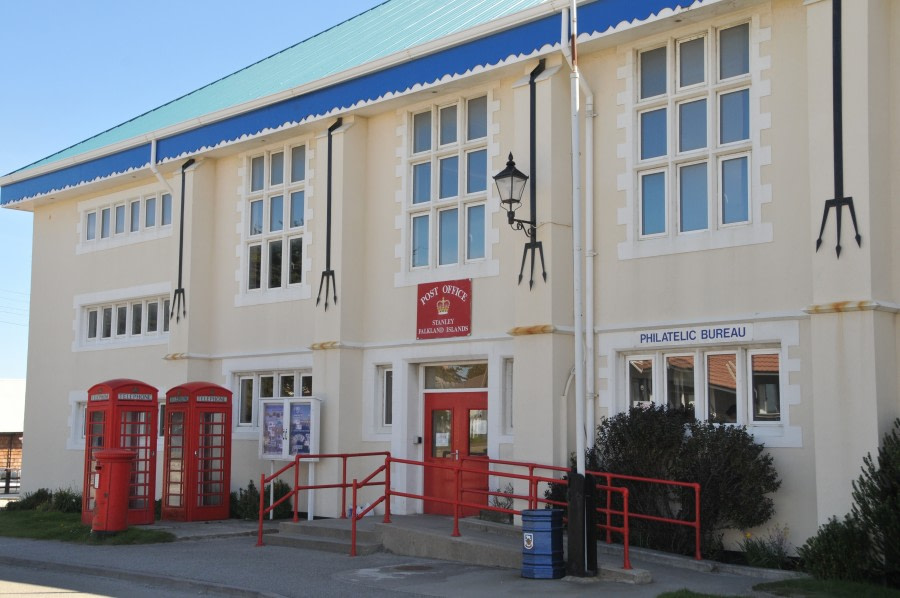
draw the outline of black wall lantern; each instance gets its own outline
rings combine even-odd
[[[536,118],[535,79],[543,72],[545,63],[542,59],[531,73],[529,84],[530,92],[529,141],[531,177],[527,176],[516,168],[512,153],[510,153],[506,168],[493,176],[500,198],[501,204],[505,206],[509,225],[515,230],[523,230],[529,240],[525,245],[518,280],[519,284],[522,280],[526,258],[530,250],[531,256],[531,274],[529,284],[530,290],[534,285],[535,252],[540,255],[543,281],[547,280],[542,243],[536,239],[537,234],[536,219],[536,185],[535,181],[536,147]],[[516,218],[516,211],[521,205],[521,198],[530,177],[530,214],[528,221]]]

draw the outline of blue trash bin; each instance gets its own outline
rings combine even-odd
[[[522,577],[537,579],[557,579],[563,577],[565,573],[565,565],[563,557],[563,511],[558,509],[545,509],[541,510],[526,510],[522,512],[523,532],[523,554]]]

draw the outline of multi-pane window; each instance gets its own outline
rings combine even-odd
[[[485,203],[487,196],[487,96],[459,100],[450,104],[433,106],[411,116],[411,130],[408,167],[411,184],[407,212],[410,233],[409,264],[411,269],[429,268],[462,264],[485,258]]]
[[[172,198],[170,194],[165,193],[158,195],[149,195],[144,197],[131,199],[126,202],[92,209],[84,213],[84,241],[94,241],[98,239],[106,239],[114,235],[118,237],[136,234],[161,226],[170,226],[172,222]]]
[[[659,352],[647,355],[634,355],[626,358],[626,382],[627,406],[632,407],[644,407],[652,405],[664,405],[670,408],[684,408],[692,412],[696,418],[716,423],[728,423],[746,425],[770,422],[781,423],[781,388],[780,355],[777,349],[718,348],[689,351]]]
[[[274,371],[270,372],[241,374],[237,376],[237,384],[238,388],[237,397],[237,425],[242,426],[256,425],[260,399],[282,399],[312,396],[312,376],[308,373],[297,371]]]
[[[126,339],[169,332],[169,317],[170,301],[168,297],[151,297],[127,300],[108,304],[84,306],[84,339],[88,342],[99,342],[115,339]]]
[[[636,111],[637,135],[637,153],[638,233],[640,238],[666,237],[720,229],[750,223],[750,165],[752,145],[750,131],[750,25],[743,23],[669,41],[664,45],[639,51]]]
[[[303,235],[305,231],[305,211],[306,149],[303,145],[283,148],[250,158],[249,163],[250,176],[246,210],[247,268],[245,280],[247,290],[278,289],[300,284],[303,280]]]

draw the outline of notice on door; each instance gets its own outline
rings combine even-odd
[[[417,308],[417,340],[466,336],[471,335],[471,278],[461,280],[422,284],[418,285]]]

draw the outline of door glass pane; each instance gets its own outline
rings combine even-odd
[[[682,232],[707,229],[708,218],[707,165],[703,163],[686,166],[679,169],[680,228]]]
[[[472,140],[486,137],[487,133],[487,99],[485,95],[481,97],[468,100],[467,140]]]
[[[720,53],[720,80],[748,73],[749,69],[749,24],[744,24],[722,30],[719,37]]]
[[[305,179],[305,145],[292,148],[291,153],[291,182],[297,182]]]
[[[467,253],[466,258],[470,260],[484,258],[485,256],[485,227],[484,204],[467,207],[467,242],[466,249]]]
[[[466,193],[472,193],[486,191],[487,185],[487,170],[486,149],[467,153],[466,182]]]
[[[640,98],[642,99],[657,96],[666,93],[666,47],[662,47],[641,53],[640,58]]]
[[[679,59],[680,63],[679,86],[684,87],[704,82],[705,80],[705,58],[704,54],[705,44],[705,38],[701,37],[688,41],[679,44]]]
[[[487,409],[478,409],[469,411],[468,455],[472,456],[487,456]]]
[[[457,142],[457,106],[453,106],[445,107],[440,110],[440,144],[444,145]]]
[[[707,130],[706,99],[684,103],[679,105],[679,151],[683,152],[706,147],[707,143]]]
[[[283,230],[284,209],[283,208],[283,196],[279,195],[270,198],[270,217],[269,230],[270,232]]]
[[[641,407],[645,408],[651,406],[653,401],[653,391],[652,387],[653,379],[653,363],[652,359],[633,359],[628,362],[629,395],[630,407]]]
[[[450,197],[454,197],[458,195],[458,169],[459,157],[453,156],[439,160],[439,196],[441,199]]]
[[[413,120],[413,152],[416,153],[429,150],[431,149],[431,111],[415,114]]]
[[[751,358],[752,382],[752,412],[754,421],[780,421],[779,356],[776,352],[772,354],[754,354]]]
[[[251,191],[257,191],[262,189],[264,185],[264,156],[259,156],[251,159]]]
[[[695,408],[694,373],[694,356],[671,356],[666,358],[667,394],[667,404],[669,408],[684,408],[689,410],[693,415]]]
[[[248,265],[248,289],[259,289],[261,285],[261,245],[254,245],[249,248]]]
[[[293,228],[304,226],[305,220],[305,195],[303,191],[292,192],[290,198],[290,227]]]
[[[289,284],[296,284],[302,282],[302,272],[303,242],[302,238],[292,238],[290,241],[290,245]]]
[[[263,453],[269,455],[278,455],[282,454],[283,444],[284,418],[284,406],[280,403],[268,403],[264,405],[263,414]]]
[[[720,143],[724,144],[749,139],[749,90],[745,89],[739,91],[720,95]]]
[[[641,127],[641,159],[649,159],[655,157],[667,155],[666,108],[645,112],[640,115]]]
[[[660,172],[641,176],[641,235],[648,235],[657,234],[665,232],[665,219],[666,215],[665,200],[665,173]]]
[[[452,410],[432,410],[432,436],[431,440],[432,448],[432,457],[439,458],[449,457],[452,450],[451,446],[452,428]]]
[[[284,155],[282,151],[271,155],[271,162],[270,166],[271,170],[270,175],[270,185],[280,185],[283,183],[284,165]]]
[[[707,392],[709,399],[709,421],[716,423],[737,423],[737,370],[735,354],[707,355]]]
[[[722,216],[724,224],[747,222],[749,218],[748,162],[747,156],[735,159],[722,161]]]
[[[428,266],[429,262],[429,217],[426,215],[412,218],[413,227],[412,250],[412,257],[411,262],[413,267]]]
[[[412,203],[416,204],[430,201],[431,195],[430,187],[431,181],[431,162],[424,163],[413,165],[413,190]]]
[[[458,260],[458,209],[452,209],[439,212],[440,235],[439,264],[442,265],[455,264]]]
[[[425,367],[425,388],[431,390],[474,388],[486,388],[488,381],[487,364],[478,364],[431,366]]]
[[[269,242],[269,267],[268,288],[278,288],[282,286],[282,240]]]

